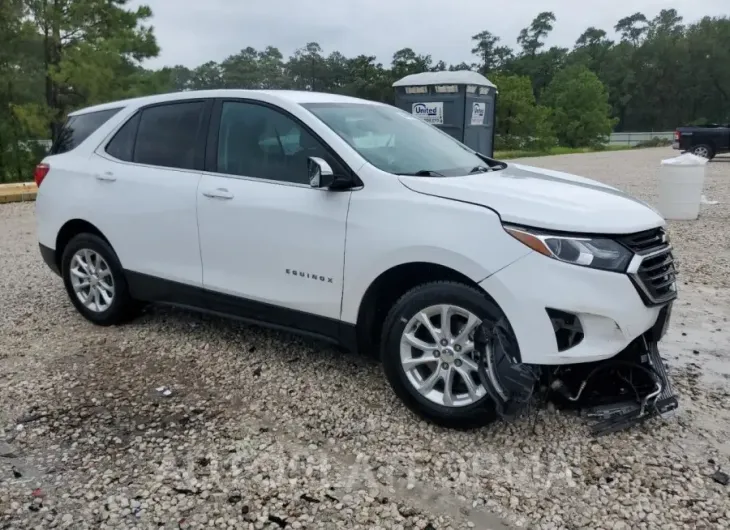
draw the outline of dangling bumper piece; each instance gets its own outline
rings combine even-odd
[[[557,366],[538,366],[519,363],[516,347],[509,339],[510,334],[498,325],[484,325],[479,327],[475,335],[475,349],[478,355],[479,375],[482,383],[496,404],[497,411],[504,419],[511,419],[528,409],[533,404],[537,405],[548,400],[553,401],[560,409],[577,410],[584,417],[595,422],[591,426],[593,435],[599,436],[623,430],[657,416],[663,416],[678,408],[678,402],[656,342],[663,330],[650,330],[632,342],[627,348],[611,359],[596,362]]]

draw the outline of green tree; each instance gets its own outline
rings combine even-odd
[[[291,87],[286,74],[286,67],[282,54],[278,48],[271,46],[267,46],[265,50],[258,52],[258,67],[261,72],[261,88],[268,89],[283,89]]]
[[[349,95],[362,98],[392,103],[393,99],[392,79],[389,72],[385,69],[381,63],[377,63],[375,56],[360,55],[347,61],[347,73],[349,80],[348,84],[343,88],[343,93]]]
[[[556,47],[551,47],[549,50],[534,54],[524,54],[514,59],[504,70],[506,73],[510,73],[516,75],[530,77],[532,84],[534,93],[536,98],[541,102],[541,94],[548,85],[557,71],[564,67],[568,58],[569,50],[564,48]]]
[[[225,86],[223,70],[219,64],[214,61],[209,61],[195,68],[192,72],[190,83],[190,89],[195,90],[217,89],[222,88]]]
[[[449,71],[460,71],[471,70],[472,68],[473,67],[465,62],[461,62],[461,63],[454,65],[449,65],[448,70]]]
[[[165,80],[167,85],[171,91],[184,91],[192,89],[192,84],[193,72],[188,68],[182,65],[178,65],[171,67],[164,67],[158,71]]]
[[[347,58],[341,53],[336,51],[329,54],[326,59],[326,75],[324,81],[324,90],[337,93],[341,93],[348,82],[348,63]]]
[[[259,53],[254,47],[247,47],[237,54],[229,56],[220,64],[221,76],[221,85],[226,88],[251,89],[260,89],[262,84],[261,73],[259,66]]]
[[[326,83],[327,71],[327,65],[325,57],[322,54],[322,49],[318,43],[314,42],[310,42],[306,46],[295,51],[294,55],[289,60],[287,66],[287,72],[291,79],[294,88],[305,90],[320,91],[324,89]]]
[[[551,129],[549,118],[549,109],[537,105],[529,77],[523,76],[496,74],[491,79],[497,86],[499,90],[496,112],[497,149],[520,149],[525,148],[543,150],[556,145],[556,139]]]
[[[79,106],[117,98],[124,95],[119,89],[118,74],[128,65],[138,65],[141,60],[155,56],[159,51],[151,28],[141,24],[153,15],[149,7],[141,5],[134,10],[127,10],[128,0],[24,0],[29,13],[28,20],[42,40],[43,66],[45,81],[45,104],[49,118],[51,136],[55,139],[67,111]]]
[[[550,82],[557,71],[564,66],[569,50],[558,47],[552,47],[546,51],[540,51],[544,46],[544,41],[554,27],[555,15],[551,12],[542,12],[533,20],[529,26],[521,31],[517,41],[522,48],[522,52],[516,57],[505,64],[502,70],[511,74],[530,77],[535,96],[540,102],[541,94]]]
[[[529,27],[522,29],[517,39],[518,44],[522,47],[523,54],[528,55],[535,55],[544,45],[544,40],[553,29],[553,25],[556,20],[554,13],[550,12],[540,12],[531,23]]]
[[[497,44],[501,39],[485,30],[475,35],[470,38],[476,43],[472,49],[472,54],[476,55],[479,59],[478,67],[480,72],[486,75],[503,67],[512,58],[513,54],[511,48],[504,46],[498,46]]]
[[[423,55],[417,54],[410,48],[404,48],[395,52],[393,56],[391,70],[394,81],[411,74],[429,71],[432,64],[432,59],[430,55]]]
[[[687,99],[683,106],[690,112],[683,119],[687,122],[701,120],[713,123],[730,123],[730,70],[727,66],[730,62],[730,19],[706,17],[686,29],[686,60],[679,67],[686,71],[682,78],[692,80],[685,82],[683,96]]]
[[[543,102],[552,109],[552,124],[561,145],[576,147],[596,145],[604,143],[616,122],[610,117],[610,107],[608,103],[608,95],[605,87],[598,77],[585,66],[576,65],[565,68],[556,74],[544,93]]]
[[[603,30],[593,27],[589,27],[579,37],[576,41],[575,46],[571,55],[569,62],[573,64],[583,64],[598,74],[601,70],[606,60],[607,55],[613,46],[613,42],[607,38],[607,33]]]
[[[650,23],[640,46],[635,47],[630,67],[636,82],[631,92],[632,103],[626,125],[631,127],[633,123],[651,130],[673,129],[682,119],[683,110],[681,105],[676,104],[684,87],[690,84],[681,68],[676,68],[678,64],[687,64],[687,51],[681,19],[674,10],[662,10]]]
[[[627,41],[623,41],[608,49],[599,71],[593,70],[601,79],[609,91],[609,102],[612,108],[611,115],[618,118],[617,130],[625,130],[630,121],[632,107],[636,104],[635,99],[637,92],[637,71],[638,67],[635,47]]]
[[[0,183],[9,180],[28,180],[32,172],[33,165],[38,162],[42,152],[41,146],[32,141],[38,138],[42,138],[46,129],[46,122],[37,117],[41,112],[40,103],[42,94],[38,87],[42,78],[38,56],[39,42],[31,27],[27,23],[27,11],[22,0],[4,0],[0,5]]]
[[[639,44],[641,39],[648,30],[649,25],[646,16],[639,12],[637,12],[632,15],[620,19],[614,27],[615,31],[621,34],[623,40],[631,43],[635,46]]]
[[[659,35],[666,36],[681,37],[683,33],[684,28],[681,23],[683,19],[675,9],[662,9],[656,17],[649,22],[647,34],[649,39]]]

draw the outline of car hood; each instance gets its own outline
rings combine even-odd
[[[485,206],[497,212],[504,222],[560,231],[589,233],[624,234],[655,228],[664,224],[664,219],[649,205],[610,186],[579,176],[517,164],[509,164],[502,170],[459,177],[447,177],[443,178],[400,176],[400,180],[407,188],[419,193]]]

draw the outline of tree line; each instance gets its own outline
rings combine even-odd
[[[146,5],[132,9],[127,0],[4,0],[0,5],[0,178],[27,178],[28,167],[39,155],[31,140],[56,137],[68,111],[100,102],[169,91],[220,88],[272,88],[326,91],[393,103],[393,81],[417,72],[470,69],[483,73],[498,86],[497,123],[498,147],[543,149],[553,145],[582,146],[602,143],[611,131],[670,130],[681,124],[730,121],[730,18],[710,16],[686,25],[675,9],[664,9],[652,19],[638,12],[618,20],[613,28],[618,37],[612,40],[605,29],[588,27],[570,48],[545,45],[557,21],[552,12],[541,12],[520,32],[514,47],[503,42],[500,37],[486,30],[473,36],[470,60],[453,65],[406,47],[395,52],[388,66],[369,54],[347,57],[337,51],[325,53],[318,43],[311,41],[287,58],[273,45],[260,50],[249,46],[221,61],[210,61],[193,68],[179,65],[157,69],[144,68],[143,61],[160,53],[150,22],[152,12]]]

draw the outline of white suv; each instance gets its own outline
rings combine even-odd
[[[572,365],[611,359],[639,339],[655,344],[664,332],[675,291],[672,259],[660,216],[653,209],[611,187],[580,177],[497,161],[474,152],[435,127],[393,107],[348,97],[310,92],[221,90],[167,94],[100,105],[72,113],[50,155],[36,168],[38,237],[43,260],[62,277],[72,303],[83,316],[99,325],[118,324],[131,317],[143,302],[167,303],[296,331],[337,342],[349,349],[377,353],[395,393],[412,409],[435,423],[456,427],[476,426],[492,420],[499,401],[510,402],[510,380],[503,367]],[[485,348],[475,347],[475,332],[485,330]]]

